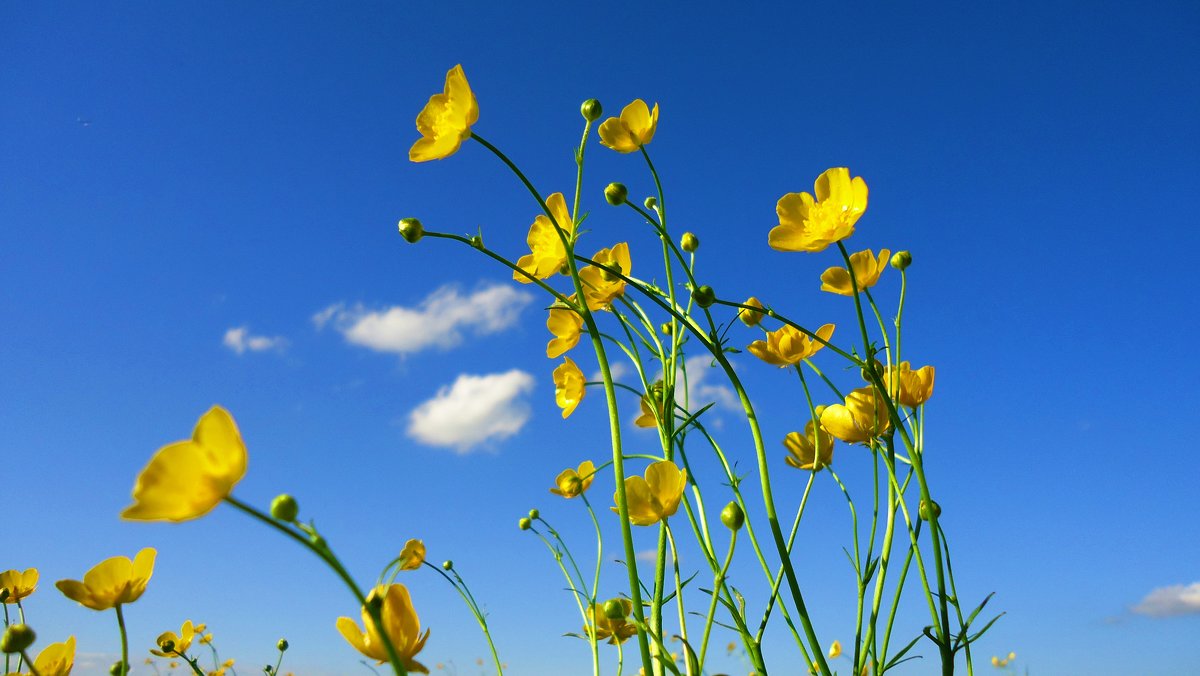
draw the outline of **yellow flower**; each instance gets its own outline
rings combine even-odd
[[[597,604],[592,604],[590,621],[584,626],[585,633],[599,641],[607,639],[609,644],[616,645],[622,643],[637,633],[636,626],[626,619],[632,611],[632,602],[627,599],[620,598],[611,600],[621,604],[624,616],[617,618],[609,618],[603,608],[609,603]]]
[[[418,539],[409,539],[405,544],[399,556],[400,570],[418,570],[424,561],[426,554],[426,548],[422,541]]]
[[[875,285],[888,264],[891,253],[888,249],[882,249],[876,258],[870,250],[859,251],[850,256],[850,261],[855,277],[857,287],[860,292]],[[845,296],[853,296],[853,287],[849,273],[846,268],[838,267],[830,267],[821,276],[822,283],[821,290]]]
[[[155,641],[160,650],[150,649],[151,654],[161,657],[171,657],[177,654],[184,654],[190,646],[196,634],[192,621],[188,620],[184,622],[178,635],[171,631],[161,634]],[[172,645],[169,651],[164,645],[169,641]]]
[[[635,426],[645,428],[657,427],[658,423],[666,414],[663,389],[663,384],[660,380],[650,386],[650,391],[640,399],[641,414],[634,422]]]
[[[224,668],[228,668],[233,667],[235,663],[234,659],[231,658],[226,660],[222,663],[222,667]]]
[[[830,659],[835,659],[841,655],[842,651],[842,646],[839,640],[834,640],[829,650],[828,655]]]
[[[555,226],[563,230],[569,242],[574,236],[574,225],[562,193],[553,193],[546,199],[546,206],[553,216],[553,220],[544,214],[538,214],[528,232],[527,241],[531,253],[518,259],[517,266],[537,279],[546,279],[561,271],[567,263],[567,253]],[[514,270],[513,279],[522,283],[531,283],[530,279]]]
[[[553,380],[555,384],[555,396],[557,405],[562,409],[562,415],[564,419],[570,416],[581,401],[585,393],[585,380],[580,368],[568,357],[564,357],[564,363],[558,366],[553,372]]]
[[[851,180],[848,168],[841,167],[828,169],[817,178],[814,185],[816,198],[806,192],[785,194],[777,203],[777,213],[781,223],[769,232],[769,245],[776,250],[818,252],[835,242],[841,241],[853,234],[855,224],[867,207],[867,186],[860,176]]]
[[[885,399],[872,386],[855,390],[846,396],[845,403],[828,406],[820,415],[820,425],[835,437],[847,443],[863,443],[886,433],[891,424]]]
[[[133,561],[123,556],[112,557],[96,565],[85,574],[82,582],[73,580],[59,580],[55,586],[68,598],[94,610],[105,610],[116,606],[134,602],[141,597],[152,574],[157,550],[144,547],[135,557]]]
[[[478,120],[478,107],[461,65],[457,65],[447,73],[443,94],[433,95],[416,119],[416,127],[423,137],[414,143],[409,152],[410,161],[421,162],[448,157],[458,151],[462,142],[471,136],[471,126]]]
[[[368,601],[382,596],[381,614],[383,629],[408,671],[429,674],[428,669],[412,658],[421,651],[430,633],[428,629],[421,636],[419,620],[408,591],[402,583],[374,588],[368,597]],[[362,630],[354,620],[348,617],[340,617],[335,625],[349,644],[366,657],[376,660],[381,664],[389,659],[379,631],[365,607],[362,612],[363,625],[366,629]]]
[[[775,331],[767,333],[767,341],[754,341],[747,348],[751,353],[767,363],[783,367],[794,365],[811,356],[824,347],[824,343],[814,340],[803,332],[789,325],[785,325]],[[825,324],[814,333],[827,343],[835,330],[834,324]]]
[[[31,673],[36,673],[42,676],[68,676],[72,672],[76,648],[76,638],[71,636],[64,642],[50,644],[41,650],[33,662]]]
[[[550,492],[568,499],[578,496],[586,491],[590,486],[596,472],[593,462],[589,460],[581,463],[577,469],[566,468],[555,479],[556,487],[550,489]]]
[[[589,309],[595,311],[608,307],[615,298],[623,294],[626,284],[623,280],[596,266],[586,266],[578,272],[582,283],[586,302]],[[609,249],[601,249],[591,259],[598,264],[618,271],[628,277],[631,270],[631,262],[627,243],[622,242]]]
[[[646,469],[644,478],[637,476],[627,477],[624,482],[630,522],[635,525],[648,527],[675,514],[678,509],[682,494],[687,484],[687,471],[679,469],[672,461],[665,460],[653,463]],[[616,507],[612,507],[613,512],[618,511]],[[618,500],[615,492],[614,501]]]
[[[121,513],[122,518],[131,520],[179,522],[202,517],[229,495],[233,488],[245,474],[247,462],[246,448],[235,423],[229,412],[219,406],[215,406],[201,417],[194,430],[192,439],[174,443],[160,448],[137,478],[132,494],[135,502]]]
[[[643,100],[637,98],[623,109],[620,118],[610,117],[598,127],[602,145],[623,153],[633,152],[651,141],[655,133],[658,120],[659,109],[656,103],[651,111]]]
[[[763,316],[761,311],[744,309],[739,309],[738,316],[741,321],[747,326],[751,327],[759,324]],[[744,301],[743,305],[749,306],[760,309],[764,307],[758,299],[753,296]]]
[[[807,423],[803,436],[797,432],[791,432],[786,435],[783,443],[789,454],[785,458],[786,464],[799,469],[819,471],[832,463],[833,450],[833,438],[829,432],[822,427],[816,427],[811,420]]]
[[[8,593],[6,594],[0,593],[5,604],[14,604],[32,594],[36,589],[39,576],[38,569],[30,568],[24,571],[8,570],[0,573],[0,589]]]
[[[584,318],[573,310],[553,307],[549,310],[549,314],[546,324],[548,330],[555,336],[547,345],[546,356],[552,359],[562,355],[576,346],[580,340]]]
[[[932,396],[934,384],[935,370],[931,364],[916,370],[912,369],[909,362],[903,361],[896,367],[889,369],[885,380],[891,388],[900,404],[914,408],[926,402]]]

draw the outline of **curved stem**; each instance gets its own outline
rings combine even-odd
[[[116,604],[114,607],[118,621],[121,643],[121,663],[120,674],[123,676],[128,675],[130,667],[128,657],[128,640],[126,627],[121,604]]]

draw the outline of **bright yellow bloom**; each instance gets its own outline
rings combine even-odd
[[[608,603],[592,604],[589,621],[584,627],[585,633],[599,641],[607,639],[609,644],[616,645],[622,643],[637,633],[636,625],[630,623],[627,619],[632,610],[632,602],[623,598],[611,599],[618,602],[623,610],[623,616],[618,618],[609,618],[603,608]]]
[[[821,426],[838,439],[848,443],[863,443],[882,435],[889,429],[891,424],[885,399],[872,386],[855,390],[846,396],[845,403],[828,406],[821,414],[820,419]]]
[[[585,393],[585,380],[581,370],[569,357],[564,357],[564,363],[558,366],[553,373],[553,380],[555,384],[555,394],[556,402],[562,410],[562,415],[564,419],[570,416],[581,401]]]
[[[169,657],[185,653],[191,645],[196,633],[192,622],[188,620],[183,623],[179,635],[172,631],[165,632],[156,639],[156,644],[160,649],[150,649],[151,654],[161,657]],[[167,651],[164,645],[168,641],[172,644],[171,649]]]
[[[180,522],[204,516],[230,494],[233,488],[245,474],[247,463],[246,448],[236,425],[228,411],[219,406],[215,406],[201,417],[194,430],[192,439],[174,443],[160,448],[137,478],[132,494],[135,502],[121,513],[122,518],[131,520]]]
[[[234,659],[231,658],[226,660],[222,663],[222,667],[224,668],[228,668],[233,667],[235,663]]]
[[[399,556],[400,570],[418,570],[424,561],[426,554],[426,548],[422,541],[418,539],[409,539],[405,544]]]
[[[599,133],[602,145],[623,153],[635,152],[642,146],[651,142],[656,130],[659,112],[657,103],[651,111],[643,100],[637,98],[623,109],[620,118],[610,117],[599,126]]]
[[[421,636],[419,619],[411,601],[408,590],[400,583],[377,587],[371,591],[367,601],[382,596],[383,600],[381,611],[383,629],[408,671],[428,674],[428,669],[413,658],[421,651],[430,633],[428,629]],[[354,620],[348,617],[340,617],[336,624],[338,630],[351,646],[362,654],[383,664],[389,659],[379,631],[365,607],[362,611],[363,626],[367,629],[362,630]]]
[[[645,428],[652,428],[657,427],[658,421],[666,416],[666,410],[663,399],[663,384],[660,380],[650,386],[649,393],[640,399],[641,414],[634,422],[635,426]]]
[[[568,499],[579,496],[589,488],[596,472],[593,462],[589,460],[581,463],[577,469],[566,468],[555,479],[556,487],[550,489],[550,492]]]
[[[824,347],[824,343],[814,340],[803,332],[789,325],[784,325],[775,331],[767,333],[767,341],[754,341],[747,348],[749,352],[768,363],[782,367],[794,365],[813,355]],[[835,330],[834,324],[826,324],[817,329],[815,334],[827,343]]]
[[[785,458],[786,464],[799,469],[819,471],[831,464],[834,444],[832,435],[822,427],[816,427],[811,419],[807,424],[803,435],[797,432],[791,432],[786,435],[783,443],[789,454]]]
[[[36,673],[42,676],[69,676],[73,668],[76,649],[76,638],[71,636],[64,642],[49,644],[39,652],[32,665],[32,669],[28,674]],[[25,674],[18,674],[14,673],[9,676],[28,676]]]
[[[654,462],[646,469],[644,478],[637,476],[627,477],[624,482],[630,522],[635,525],[648,527],[677,513],[683,492],[687,484],[687,471],[679,469],[674,463],[668,460]],[[616,507],[612,507],[613,512],[618,511]],[[615,492],[614,501],[618,500]]]
[[[926,402],[932,396],[934,384],[935,370],[931,364],[916,370],[912,369],[909,362],[903,360],[897,368],[888,369],[886,380],[900,404],[914,408]]]
[[[143,548],[135,557],[133,561],[123,556],[109,558],[93,567],[85,574],[82,582],[73,580],[59,580],[55,586],[68,598],[94,610],[105,610],[116,606],[134,602],[141,597],[153,572],[156,550],[152,548]]]
[[[835,242],[841,241],[853,234],[855,224],[867,207],[867,186],[860,176],[851,180],[848,168],[841,167],[828,169],[817,178],[814,185],[816,198],[806,192],[785,194],[777,203],[777,213],[781,223],[769,232],[769,245],[776,250],[818,252]]]
[[[547,343],[546,356],[552,359],[561,356],[576,346],[580,340],[583,323],[583,317],[571,309],[552,307],[549,311],[546,327],[555,337]]]
[[[6,594],[0,593],[3,598],[3,603],[14,604],[30,595],[36,590],[39,574],[37,568],[29,568],[24,571],[8,570],[0,573],[0,589],[8,593]]]
[[[834,640],[829,650],[828,655],[830,659],[835,659],[841,655],[842,651],[842,646],[839,640]]]
[[[586,266],[578,272],[582,283],[586,302],[589,309],[595,311],[608,307],[615,298],[623,294],[626,282],[607,271],[595,266]],[[628,276],[631,270],[631,261],[627,242],[622,242],[609,249],[602,249],[593,256],[592,260],[599,264]]]
[[[738,313],[739,319],[747,326],[754,326],[759,324],[763,316],[762,312],[755,310],[750,310],[742,308]],[[760,309],[764,307],[758,299],[753,296],[744,301],[743,305],[749,306]]]
[[[553,220],[544,214],[538,214],[528,232],[527,241],[531,253],[518,259],[517,266],[537,279],[546,279],[561,271],[567,263],[567,252],[555,227],[563,229],[569,242],[574,236],[574,223],[569,213],[563,193],[553,193],[546,199],[546,206],[553,216]],[[513,279],[522,283],[531,283],[530,279],[514,270]]]
[[[410,161],[419,162],[446,158],[458,151],[462,142],[471,136],[471,126],[478,120],[478,107],[461,65],[457,65],[447,73],[443,94],[433,95],[416,119],[416,126],[422,136],[409,150]]]
[[[882,273],[888,265],[891,253],[888,249],[882,249],[877,257],[869,250],[860,251],[850,255],[850,261],[855,277],[855,281],[860,292],[875,285]],[[848,269],[840,267],[831,267],[824,272],[821,277],[822,283],[821,290],[845,296],[853,296],[853,287]]]

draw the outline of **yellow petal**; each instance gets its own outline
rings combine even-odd
[[[848,272],[845,268],[837,267],[830,267],[821,276],[822,285],[819,290],[850,297],[853,293],[851,280]]]
[[[682,494],[686,486],[686,470],[680,470],[673,462],[665,460],[653,463],[648,467],[645,473],[646,482],[651,492],[661,509],[661,518],[669,517],[675,514],[679,506]]]
[[[620,119],[614,117],[607,120],[599,126],[599,133],[602,145],[623,153],[635,152],[638,148],[638,143],[629,130]]]

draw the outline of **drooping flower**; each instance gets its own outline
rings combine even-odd
[[[770,364],[782,367],[794,365],[813,355],[824,347],[824,343],[815,340],[800,330],[789,325],[785,325],[767,334],[767,340],[754,341],[747,348],[753,355]],[[814,333],[828,343],[836,327],[832,324],[826,324],[817,329]]]
[[[586,303],[590,310],[595,311],[608,307],[614,299],[623,294],[626,284],[622,279],[599,267],[589,265],[579,271],[579,276],[582,283]],[[628,276],[631,270],[631,261],[627,242],[622,242],[609,249],[602,249],[593,256],[592,260],[599,264]]]
[[[741,321],[747,326],[752,327],[758,325],[764,315],[760,310],[764,307],[757,298],[752,296],[745,301],[742,305],[750,306],[758,310],[752,310],[743,308],[739,309],[738,316]]]
[[[828,655],[830,659],[835,659],[839,657],[842,653],[842,646],[839,640],[834,640],[829,650]]]
[[[617,598],[602,604],[592,604],[589,621],[584,627],[585,633],[599,641],[607,640],[609,644],[614,645],[622,643],[637,633],[636,626],[627,619],[632,610],[632,601],[622,598]],[[605,611],[605,606],[609,606],[614,602],[619,603],[623,613],[621,617],[610,618]]]
[[[422,137],[414,143],[409,152],[410,161],[421,162],[446,158],[458,151],[462,142],[471,136],[471,126],[478,120],[478,107],[461,65],[457,65],[447,73],[443,94],[434,94],[416,118],[416,126]]]
[[[593,462],[589,460],[581,463],[577,469],[566,468],[555,479],[556,487],[550,489],[550,492],[568,499],[576,497],[587,491],[593,481],[596,470]]]
[[[817,178],[814,185],[816,198],[806,192],[785,194],[777,203],[777,213],[781,223],[769,232],[769,243],[772,248],[782,251],[796,251],[819,252],[831,244],[849,237],[854,231],[855,224],[867,207],[867,187],[861,176],[851,179],[848,167],[830,168]]]
[[[664,386],[662,381],[658,381],[650,386],[650,391],[639,400],[641,413],[634,422],[635,426],[645,428],[657,427],[660,420],[664,418],[666,409],[664,399]]]
[[[551,307],[546,324],[547,328],[555,337],[547,343],[546,356],[551,359],[556,358],[566,353],[577,345],[581,337],[583,322],[582,316],[570,309]]]
[[[678,509],[687,481],[687,470],[678,468],[672,461],[662,460],[651,464],[645,471],[645,478],[637,476],[627,477],[624,482],[630,523],[641,526],[653,525],[675,514]],[[618,511],[617,507],[612,507],[612,511]],[[614,492],[614,502],[618,495]]]
[[[553,216],[553,220],[544,214],[538,214],[528,232],[527,243],[532,252],[517,260],[517,266],[537,279],[546,279],[561,271],[567,263],[567,253],[559,234],[556,230],[556,226],[564,231],[568,242],[574,237],[574,224],[562,193],[553,193],[546,200],[546,205]],[[531,283],[530,279],[514,270],[513,279],[522,283]]]
[[[811,419],[806,425],[803,436],[797,432],[789,432],[782,443],[788,451],[785,461],[788,465],[800,469],[818,471],[830,465],[832,461],[833,449],[833,437],[826,429],[816,426]]]
[[[869,250],[860,251],[850,255],[850,261],[854,274],[857,287],[860,292],[875,285],[882,273],[888,265],[891,253],[889,249],[881,249],[877,257]],[[853,287],[848,269],[840,267],[830,267],[821,276],[822,283],[821,290],[845,296],[853,296]]]
[[[564,419],[570,416],[581,401],[585,393],[585,380],[582,372],[575,363],[568,357],[564,357],[564,363],[558,366],[553,372],[553,380],[555,384],[555,394],[556,402],[562,410],[562,415]]]
[[[838,404],[827,406],[820,416],[820,424],[835,437],[847,443],[864,443],[887,432],[890,428],[891,423],[885,399],[872,387],[865,387],[853,391],[846,396],[844,404]]]
[[[408,590],[401,583],[373,588],[367,601],[382,597],[381,617],[383,629],[408,671],[429,674],[428,669],[414,658],[422,649],[430,633],[428,628],[422,636],[418,616],[413,606]],[[350,617],[341,617],[337,620],[336,627],[348,643],[362,654],[383,664],[389,660],[388,654],[379,630],[365,606],[362,611],[363,629]]]
[[[246,448],[232,416],[223,407],[215,406],[201,417],[194,430],[192,439],[169,444],[158,451],[139,475],[132,493],[135,502],[121,513],[122,518],[130,520],[179,522],[201,517],[230,495],[232,490],[245,474],[247,463]]]
[[[409,539],[405,544],[399,556],[400,570],[418,570],[424,561],[426,554],[426,548],[422,540],[416,539]]]
[[[156,644],[159,649],[150,649],[151,654],[161,657],[173,657],[177,654],[185,654],[196,635],[196,631],[190,619],[183,623],[179,635],[172,631],[165,632],[156,638]]]
[[[141,597],[153,572],[156,550],[152,548],[143,548],[132,560],[123,556],[111,557],[93,567],[85,574],[82,582],[74,580],[59,580],[55,586],[67,597],[89,608],[99,611],[134,602]]]
[[[23,571],[11,570],[0,572],[0,597],[3,597],[2,602],[6,604],[15,604],[19,601],[31,595],[36,589],[39,577],[39,571],[35,568],[30,568]]]
[[[642,99],[636,99],[623,109],[619,118],[611,117],[604,121],[599,128],[601,144],[622,153],[635,152],[642,146],[651,142],[655,133],[658,120],[659,109],[656,103],[651,111]]]
[[[913,370],[909,362],[903,361],[899,365],[888,370],[885,382],[888,383],[900,405],[916,408],[931,398],[934,386],[935,370],[932,365],[927,365],[919,369]]]
[[[70,636],[65,642],[51,643],[41,650],[33,661],[32,669],[29,674],[37,673],[41,676],[69,676],[73,668],[76,649],[76,640],[74,636]]]

